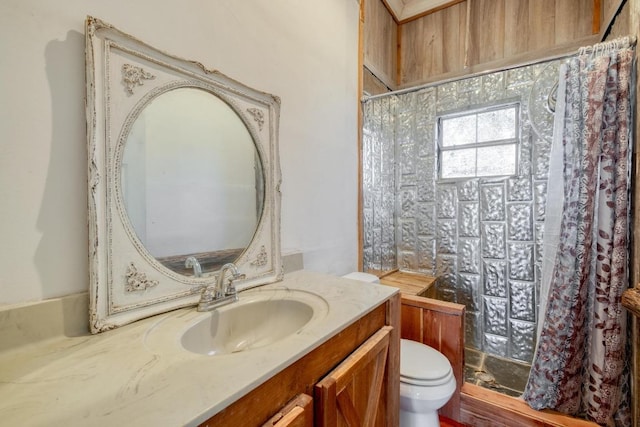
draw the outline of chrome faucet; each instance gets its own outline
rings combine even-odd
[[[233,282],[246,277],[244,274],[240,274],[234,263],[228,263],[223,265],[220,271],[215,285],[208,286],[203,289],[197,309],[199,311],[209,311],[215,308],[237,301],[238,299],[237,291]],[[230,270],[231,276],[226,284],[225,279],[225,273]]]
[[[185,267],[188,268],[193,268],[193,276],[198,278],[202,276],[202,271],[201,266],[199,262],[196,257],[192,256],[189,256],[185,261]]]

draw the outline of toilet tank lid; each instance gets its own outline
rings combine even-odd
[[[369,273],[359,272],[352,272],[348,274],[347,274],[341,277],[370,283],[379,283],[379,278],[375,275]]]
[[[437,380],[446,380],[452,373],[451,364],[444,355],[433,348],[421,343],[414,341],[405,339],[401,339],[400,369],[401,377],[409,381],[414,380],[420,381],[427,380],[441,382]]]

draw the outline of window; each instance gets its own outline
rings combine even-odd
[[[438,150],[441,179],[466,178],[511,175],[517,174],[518,141],[518,104],[511,104],[443,116],[438,119]]]

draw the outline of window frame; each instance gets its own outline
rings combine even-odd
[[[438,181],[458,181],[482,178],[494,178],[518,176],[519,172],[521,141],[520,118],[520,101],[510,101],[477,108],[468,108],[458,111],[436,115],[436,145],[437,169]],[[471,148],[478,148],[515,145],[515,169],[513,174],[477,175],[477,164],[478,157],[476,151],[476,168],[473,176],[445,177],[442,176],[443,168],[443,152],[450,151],[459,151]],[[511,109],[512,107],[515,111],[515,137],[505,139],[477,142],[477,116],[481,114],[493,111]],[[475,142],[445,147],[443,143],[443,121],[449,119],[453,119],[467,116],[476,116],[476,129]]]

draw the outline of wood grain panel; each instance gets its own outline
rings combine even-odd
[[[427,43],[423,44],[415,43],[414,51],[424,50],[425,62],[428,66],[421,72],[431,73],[440,72],[444,72],[444,62],[442,59],[444,47],[444,43],[438,42],[442,39],[447,39],[443,32],[442,18],[443,13],[433,14],[425,17],[420,23],[422,40]]]
[[[423,317],[423,309],[419,307],[415,307],[407,304],[403,304],[401,314],[401,338],[421,342],[423,333],[422,321]]]
[[[424,316],[423,325],[430,325],[430,328],[424,327],[422,343],[423,342],[437,349],[456,365],[460,366],[464,364],[459,362],[463,361],[464,343],[461,334],[456,333],[459,329],[464,331],[463,318],[464,309],[462,309],[460,314],[453,315],[431,310],[424,310]],[[455,374],[463,374],[461,370]]]
[[[556,0],[556,15],[555,26],[556,38],[555,40],[556,44],[561,44],[592,34],[593,6],[593,0]]]
[[[609,1],[605,5],[604,20],[601,27],[601,34],[606,34],[607,36],[603,40],[612,40],[616,38],[632,35],[635,33],[630,21],[631,16],[630,13],[631,8],[630,3],[623,0]]]
[[[618,8],[621,2],[626,2],[626,0],[603,0],[602,2],[603,16],[603,22],[605,21],[613,15]]]
[[[529,50],[529,37],[521,37],[520,35],[530,33],[530,18],[535,19],[530,13],[530,7],[531,3],[543,3],[543,1],[535,0],[521,0],[517,1],[506,1],[505,6],[504,34],[506,35],[504,43],[504,56],[513,56],[525,52]]]
[[[387,404],[380,416],[386,419],[386,427],[399,427],[399,421],[400,383],[400,345],[401,311],[401,295],[397,293],[387,301],[386,325],[394,326],[390,333],[390,344],[388,350],[387,370],[385,380],[386,387],[383,391],[383,399]],[[390,411],[385,413],[384,410]]]
[[[504,57],[505,29],[505,0],[474,0],[469,3],[470,8],[469,37],[468,56],[470,65],[488,62]]]
[[[390,91],[390,89],[372,73],[365,67],[363,67],[363,82],[362,84],[364,93],[370,95],[376,95],[385,93]]]
[[[324,378],[315,386],[316,407],[316,427],[336,427],[340,426],[361,427],[388,426],[384,414],[379,414],[382,405],[378,405],[383,389],[383,382],[391,336],[392,327],[383,327],[356,350],[333,371]]]
[[[578,44],[593,34],[594,19],[598,19],[600,14],[594,7],[594,0],[474,0],[460,3],[429,15],[401,25],[400,64],[399,78],[400,88],[404,88],[490,69],[501,68],[501,64],[516,64],[547,56],[552,52],[569,52],[576,46],[590,44],[591,40]],[[614,0],[602,0],[603,16],[615,9]]]
[[[443,415],[449,417],[455,420],[460,420],[459,407],[460,409],[460,393],[464,380],[464,306],[460,306],[459,312],[456,314],[447,313],[446,311],[438,311],[425,309],[423,313],[423,337],[422,342],[440,351],[451,362],[453,373],[456,379],[456,390],[450,401],[439,411]]]
[[[303,393],[297,396],[291,401],[280,411],[261,427],[313,427],[314,418],[313,415],[313,399],[308,395]]]
[[[462,2],[447,8],[402,25],[400,29],[402,34],[399,50],[401,76],[400,83],[405,84],[410,81],[420,80],[430,76],[458,70],[464,67],[466,23],[466,2]]]
[[[465,64],[467,23],[467,3],[466,1],[443,10],[441,12],[443,24],[443,34],[442,38],[447,41],[443,45],[443,71],[446,72],[454,71],[464,67]]]
[[[430,46],[434,41],[435,37],[424,33],[425,22],[429,19],[425,17],[400,26],[401,35],[400,56],[400,83],[405,85],[408,81],[419,80],[426,74],[434,73],[433,69],[432,50]]]
[[[603,21],[603,7],[602,0],[593,0],[592,26],[592,33],[595,34],[600,32],[600,28]]]
[[[414,87],[418,85],[423,85],[442,81],[452,79],[464,78],[470,75],[476,75],[497,70],[502,70],[538,62],[542,58],[552,58],[577,52],[580,47],[587,46],[598,43],[600,39],[600,35],[592,35],[560,46],[556,46],[538,51],[534,51],[482,64],[473,65],[462,70],[428,77],[423,80],[418,82],[414,81],[400,86],[398,89],[406,89]]]
[[[461,400],[461,422],[474,427],[531,427],[535,426],[554,427],[597,427],[595,423],[578,419],[552,411],[537,411],[530,408],[523,400],[505,395],[474,385],[465,383],[462,389]]]
[[[419,273],[405,272],[395,270],[390,273],[379,275],[381,285],[382,284],[397,287],[399,288],[402,294],[420,296],[431,297],[431,294],[435,294],[435,284],[438,278]]]
[[[436,299],[420,297],[402,294],[402,304],[410,305],[437,312],[457,316],[463,315],[460,310],[464,310],[464,306],[460,304],[442,301]]]
[[[364,5],[364,65],[379,79],[388,87],[395,87],[397,63],[397,25],[381,0],[364,0]]]
[[[511,35],[507,34],[507,38],[523,38],[528,39],[527,52],[534,51],[542,51],[550,47],[557,45],[555,27],[556,18],[555,11],[555,4],[557,0],[529,0],[529,19],[528,30],[526,33],[518,32]],[[513,54],[524,53],[522,52],[514,52]]]

